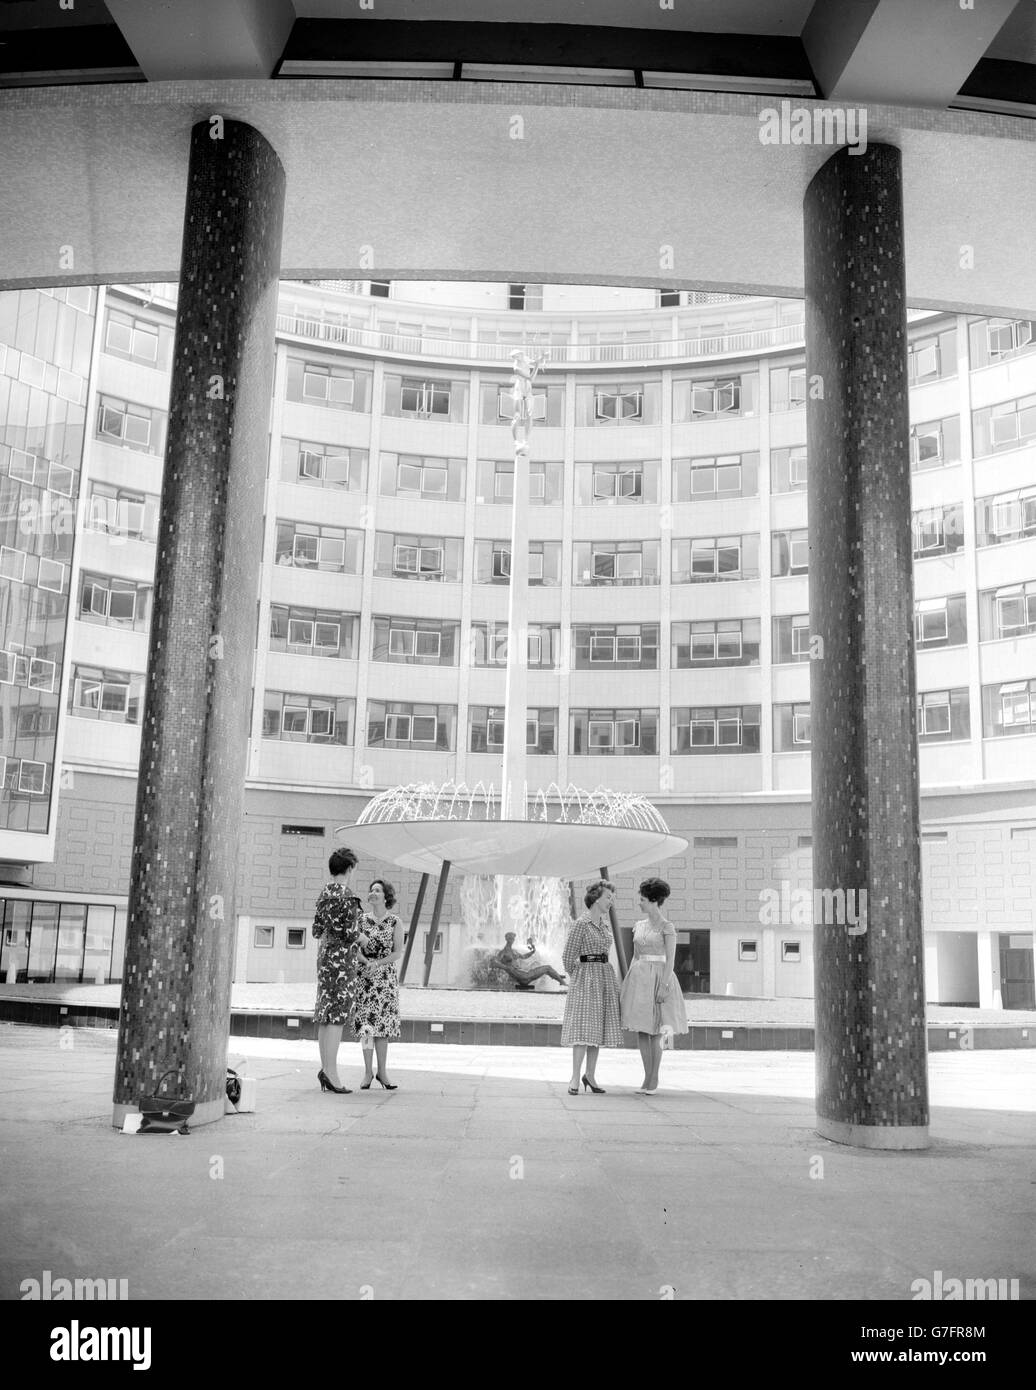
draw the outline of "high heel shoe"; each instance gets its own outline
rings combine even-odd
[[[568,1095],[579,1095],[579,1087],[578,1086],[574,1087],[568,1087]]]
[[[322,1092],[326,1091],[330,1091],[337,1094],[347,1094],[351,1093],[348,1087],[336,1087],[321,1069],[318,1073],[318,1080],[320,1084]]]
[[[397,1084],[387,1082],[381,1077],[380,1073],[376,1073],[376,1078],[382,1087],[387,1090],[393,1090],[398,1088]]]
[[[606,1094],[606,1090],[597,1086],[593,1081],[592,1083],[584,1073],[581,1079],[585,1090],[588,1089],[595,1094]]]
[[[372,1082],[373,1078],[365,1081],[361,1084],[360,1089],[365,1090],[370,1089]]]

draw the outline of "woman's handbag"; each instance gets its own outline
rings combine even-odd
[[[141,1098],[140,1107],[142,1122],[138,1132],[170,1133],[175,1130],[185,1134],[190,1132],[186,1122],[195,1110],[195,1102],[177,1099],[165,1089],[167,1078],[179,1076],[176,1069],[170,1069],[160,1078],[154,1094]]]

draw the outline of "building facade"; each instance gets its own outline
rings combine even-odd
[[[266,492],[264,566],[259,594],[244,837],[239,868],[236,979],[266,982],[314,977],[310,912],[338,826],[353,821],[372,792],[410,780],[500,783],[507,642],[522,641],[529,666],[527,734],[529,787],[600,785],[648,794],[691,850],[663,867],[681,937],[677,967],[687,991],[800,997],[812,993],[810,821],[810,662],[824,658],[810,632],[805,399],[824,385],[805,376],[801,302],[564,286],[326,282],[281,286]],[[176,291],[156,285],[0,295],[0,472],[4,493],[0,586],[3,681],[3,979],[120,979]],[[928,997],[935,1002],[1032,1007],[1036,843],[1036,350],[1031,322],[925,312],[912,315],[910,349],[915,615]],[[508,352],[525,343],[550,350],[537,385],[530,482],[530,630],[511,636],[507,625],[512,457]],[[462,941],[458,884],[449,887],[432,981],[453,975]],[[393,878],[408,912],[417,879],[378,863],[360,869]],[[636,884],[621,884],[620,916],[632,921]]]

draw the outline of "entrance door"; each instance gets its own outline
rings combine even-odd
[[[678,930],[674,970],[684,994],[708,994],[710,990],[710,930]]]
[[[1012,947],[1005,943],[1011,938],[1001,937],[1000,954],[1000,967],[1002,1002],[1004,1009],[1036,1009],[1036,980],[1034,976],[1034,954],[1032,946]]]

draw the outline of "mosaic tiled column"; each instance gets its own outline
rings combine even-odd
[[[900,151],[890,146],[870,145],[863,154],[837,153],[821,168],[808,187],[804,202],[811,635],[812,788],[817,1109],[819,1133],[834,1141],[874,1148],[922,1148],[929,1143],[914,663],[907,355]]]
[[[117,1126],[169,1069],[175,1073],[166,1088],[196,1105],[191,1125],[223,1115],[235,920],[235,883],[246,764],[260,566],[284,188],[284,169],[265,138],[249,126],[228,120],[200,122],[192,131],[170,404],[141,748],[114,1100]]]

